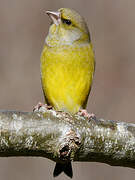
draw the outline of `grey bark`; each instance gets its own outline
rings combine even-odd
[[[135,124],[100,119],[94,118],[89,119],[78,115],[73,116],[67,113],[44,109],[40,112],[26,112],[4,111],[0,111],[0,157],[17,156],[38,156],[48,158],[54,161],[59,162],[65,163],[67,161],[76,161],[99,162],[106,163],[113,166],[124,166],[128,167],[135,168]]]

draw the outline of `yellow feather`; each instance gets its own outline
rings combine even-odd
[[[55,109],[60,110],[68,111],[72,113],[74,113],[78,112],[79,108],[85,108],[87,97],[89,93],[91,86],[93,77],[94,69],[94,57],[92,49],[90,45],[84,45],[86,46],[78,47],[73,47],[73,48],[66,46],[68,47],[56,48],[57,47],[51,48],[45,46],[41,57],[41,73],[43,89],[45,93],[45,96],[49,104],[51,104]]]

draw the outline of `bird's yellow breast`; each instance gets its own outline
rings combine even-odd
[[[84,108],[87,102],[87,100],[90,90],[92,82],[94,70],[94,57],[92,47],[90,44],[85,44],[80,46],[78,45],[75,46],[51,47],[45,45],[41,57],[41,77],[44,94],[48,104],[52,105],[56,110],[63,110],[68,112],[75,113],[79,111],[79,108]]]

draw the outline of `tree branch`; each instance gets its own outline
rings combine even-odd
[[[22,112],[4,111],[0,111],[0,157],[15,156],[39,156],[48,158],[54,161],[63,163],[67,161],[78,161],[101,162],[109,164],[113,166],[124,166],[128,167],[135,168],[135,124],[105,120],[101,119],[93,118],[95,119],[89,119],[76,115],[73,116],[67,113],[44,109],[43,112]]]

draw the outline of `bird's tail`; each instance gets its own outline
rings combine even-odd
[[[60,163],[56,163],[56,164],[53,174],[54,177],[58,176],[59,174],[63,172],[68,176],[71,178],[72,178],[73,174],[71,162],[69,162],[64,164]]]

